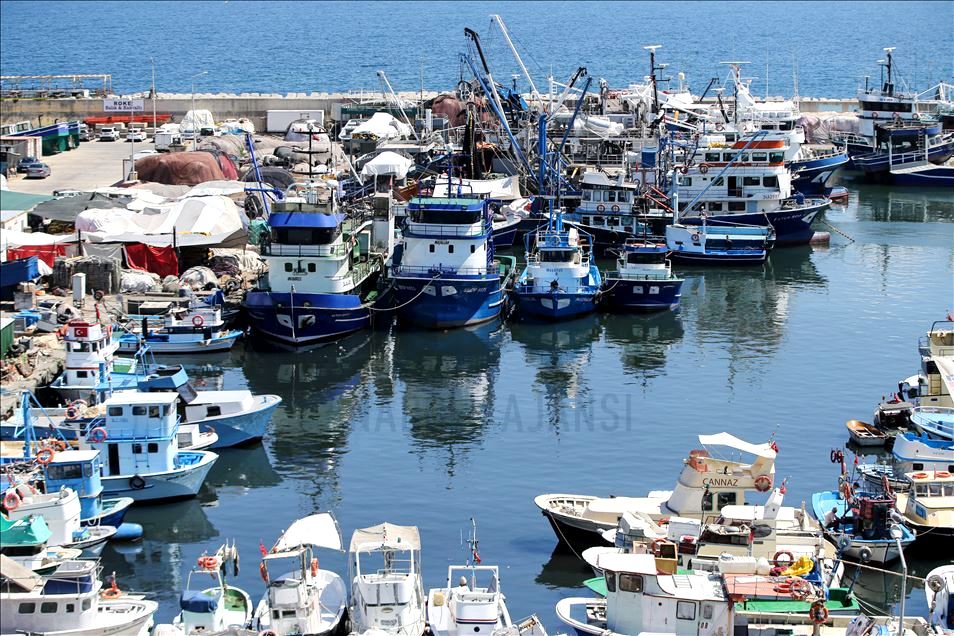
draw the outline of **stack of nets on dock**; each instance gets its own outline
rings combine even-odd
[[[73,258],[61,258],[56,260],[53,267],[52,282],[53,286],[68,289],[72,287],[72,278],[74,274],[81,273],[86,274],[86,293],[93,293],[99,291],[110,294],[119,292],[121,287],[121,276],[122,268],[120,259],[95,256],[86,256]]]

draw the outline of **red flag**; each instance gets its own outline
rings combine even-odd
[[[267,555],[268,551],[263,542],[260,539],[260,543],[259,548],[260,552],[263,557]]]
[[[475,549],[473,552],[473,557],[476,564],[480,564],[481,563],[481,559],[477,551]]]

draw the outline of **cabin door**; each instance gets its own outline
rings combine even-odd
[[[119,449],[117,444],[113,443],[108,445],[108,470],[110,476],[120,475],[120,468]]]

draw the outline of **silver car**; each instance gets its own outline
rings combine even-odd
[[[27,172],[26,178],[45,178],[50,176],[51,170],[47,164],[40,162],[29,164]]]

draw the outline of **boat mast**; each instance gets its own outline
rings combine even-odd
[[[650,53],[650,77],[653,94],[653,100],[654,116],[658,116],[659,112],[659,106],[656,71],[661,69],[657,68],[655,62],[655,53],[656,49],[661,48],[661,45],[651,45],[642,47]]]
[[[491,17],[498,25],[505,41],[513,54],[523,74],[529,83],[531,91],[531,100],[539,103],[542,109],[542,98],[536,87],[534,82],[511,39],[507,28],[502,18],[496,14],[492,14]]]

